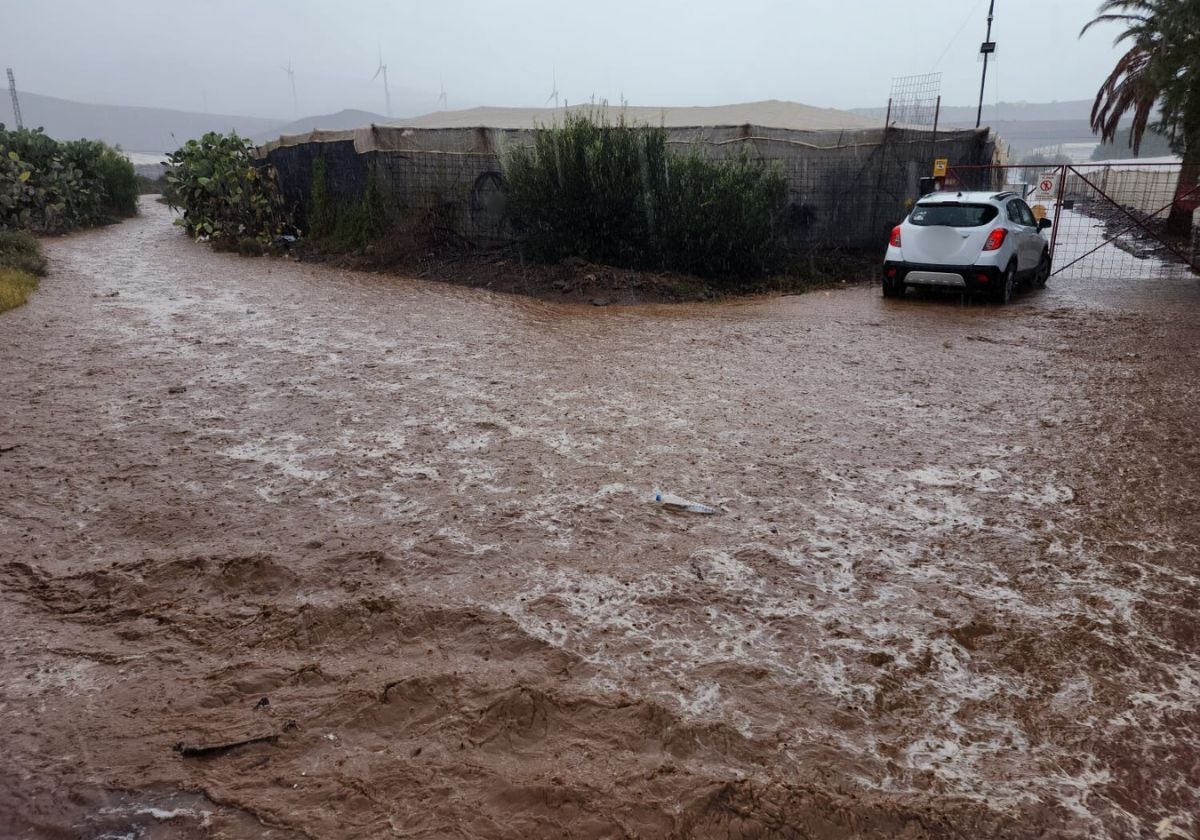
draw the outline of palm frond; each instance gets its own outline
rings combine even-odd
[[[1109,23],[1126,22],[1126,23],[1137,22],[1145,23],[1148,19],[1143,16],[1130,15],[1126,14],[1106,14],[1104,15],[1099,15],[1086,23],[1079,33],[1079,37],[1083,36],[1094,26],[1105,23]]]
[[[1081,36],[1099,24],[1114,23],[1123,25],[1113,44],[1127,43],[1128,47],[1098,90],[1091,113],[1091,128],[1107,142],[1113,139],[1123,118],[1130,116],[1130,141],[1136,155],[1157,104],[1161,110],[1160,125],[1172,137],[1200,137],[1200,53],[1200,0],[1106,0],[1100,4],[1097,15],[1082,28]]]

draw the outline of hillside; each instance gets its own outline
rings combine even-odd
[[[129,151],[158,152],[175,150],[187,139],[198,137],[209,131],[234,131],[250,137],[268,133],[283,125],[283,121],[241,116],[208,114],[144,107],[88,104],[22,91],[19,95],[23,121],[27,127],[43,127],[49,135],[61,139],[90,138],[99,139]],[[11,102],[5,90],[0,98],[0,122],[10,126],[14,124]]]
[[[350,109],[291,121],[200,113],[143,107],[87,104],[28,92],[20,92],[22,113],[26,126],[43,126],[50,135],[60,138],[90,137],[116,144],[129,151],[158,152],[174,150],[186,140],[210,131],[235,131],[258,142],[267,142],[283,135],[303,134],[315,130],[346,130],[379,123],[428,128],[475,127],[519,128],[551,123],[563,116],[567,109],[493,107],[434,112],[409,119],[389,119],[375,112]],[[884,117],[882,109],[827,109],[774,100],[709,107],[609,107],[610,116],[617,118],[619,109],[633,121],[673,126],[753,124],[796,129],[852,129],[879,125]],[[1097,142],[1088,123],[1091,100],[1046,103],[1002,103],[984,108],[984,124],[997,132],[1019,156],[1035,149],[1065,144]],[[939,121],[944,128],[966,128],[975,126],[974,106],[944,106]],[[7,96],[0,96],[0,122],[13,125],[11,105]],[[593,106],[574,106],[572,111]]]
[[[1090,127],[1091,100],[1070,101],[1045,103],[1000,103],[996,105],[985,105],[983,112],[983,123],[993,129],[1004,141],[1012,146],[1014,155],[1021,156],[1035,149],[1062,145],[1096,143],[1097,139]],[[949,106],[942,109],[942,123],[951,128],[975,126],[977,107],[967,106]]]
[[[1011,144],[1015,155],[1020,156],[1035,149],[1060,145],[1095,143],[1097,139],[1091,130],[1089,121],[1092,105],[1092,99],[1044,103],[1005,102],[984,105],[981,123],[995,132],[1007,143]],[[946,128],[974,128],[978,106],[942,106],[939,124]],[[854,109],[854,113],[882,118],[886,109]]]
[[[1091,99],[1048,103],[1004,102],[997,104],[985,104],[983,114],[984,120],[995,119],[1011,122],[1088,122],[1093,103]],[[973,126],[976,118],[977,106],[942,106],[942,119],[950,123],[969,123]]]
[[[259,142],[268,142],[285,135],[305,134],[315,130],[350,130],[374,124],[384,124],[392,122],[387,117],[373,112],[351,109],[347,109],[331,114],[319,115],[302,118],[257,134],[253,138]]]
[[[1005,102],[985,104],[982,115],[984,124],[989,125],[997,121],[1010,122],[1088,122],[1092,105],[1091,99],[1047,103]],[[939,121],[944,124],[966,127],[974,127],[977,113],[977,105],[955,106],[942,104]],[[851,108],[856,114],[882,119],[886,112],[886,108]]]
[[[482,126],[513,129],[532,128],[560,121],[566,113],[586,113],[602,109],[614,121],[622,117],[631,122],[673,127],[754,125],[802,130],[845,129],[871,128],[882,125],[882,119],[842,110],[815,107],[788,101],[769,100],[757,102],[698,107],[583,105],[566,108],[520,108],[486,107],[457,111],[437,112],[406,120],[394,120],[392,124],[416,128],[465,128]]]

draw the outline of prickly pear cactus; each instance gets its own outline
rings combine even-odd
[[[274,171],[254,158],[251,143],[235,134],[209,133],[199,140],[192,140],[169,156],[170,166],[166,175],[169,186],[167,196],[171,205],[183,212],[176,222],[195,238],[238,240],[252,237],[265,245],[291,225],[275,182]]]
[[[98,141],[81,140],[60,143],[37,129],[8,130],[0,123],[0,229],[17,228],[46,233],[58,233],[77,228],[106,223],[136,213],[136,179],[132,165],[122,154]],[[115,207],[114,193],[121,193],[121,207]]]

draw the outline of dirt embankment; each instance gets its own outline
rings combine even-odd
[[[688,838],[1193,837],[1200,828],[1200,642],[1197,638],[1200,470],[1196,283],[1076,281],[1022,297],[1012,307],[963,307],[943,298],[884,301],[865,287],[766,300],[635,308],[564,305],[314,265],[211,254],[171,230],[165,210],[151,203],[139,220],[50,243],[53,271],[29,305],[0,318],[0,711],[10,770],[0,782],[0,835],[22,837],[673,837]],[[650,503],[655,486],[720,506],[715,518],[673,516]]]
[[[879,274],[879,254],[863,252],[819,253],[792,257],[789,271],[753,280],[723,280],[676,273],[622,268],[591,263],[574,257],[551,265],[528,260],[514,247],[492,250],[476,250],[462,243],[442,243],[404,239],[390,245],[374,245],[348,254],[331,254],[304,242],[291,247],[284,255],[298,261],[407,278],[416,278],[465,287],[535,298],[553,303],[601,306],[693,302],[763,295],[790,294],[876,282]]]

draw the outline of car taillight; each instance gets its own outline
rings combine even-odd
[[[1007,230],[1003,228],[998,228],[991,231],[983,247],[982,251],[992,251],[997,250],[1004,244],[1007,234]]]
[[[894,247],[901,247],[901,226],[897,225],[892,231],[890,239],[890,245]]]

